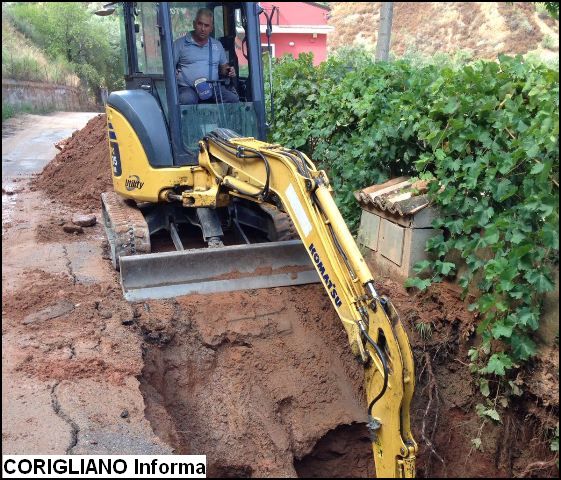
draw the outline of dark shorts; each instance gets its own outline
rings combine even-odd
[[[219,88],[217,86],[215,92],[209,101],[218,102],[222,101],[224,103],[239,103],[239,98],[236,93],[226,89],[224,85],[220,85]],[[198,104],[200,101],[198,96],[194,88],[190,87],[185,87],[179,86],[179,103],[183,105],[187,105]]]

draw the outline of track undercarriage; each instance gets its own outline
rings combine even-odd
[[[102,212],[113,267],[121,272],[121,281],[126,298],[130,300],[153,298],[166,298],[195,292],[204,293],[252,288],[261,288],[319,282],[318,276],[300,240],[295,240],[296,233],[289,216],[270,205],[263,206],[245,203],[236,198],[231,205],[219,209],[201,208],[186,208],[174,203],[150,204],[126,200],[113,192],[102,193]],[[162,236],[167,239],[167,248],[161,249],[161,240]]]

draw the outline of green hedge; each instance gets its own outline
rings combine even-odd
[[[558,134],[559,130],[559,73],[544,65],[525,62],[521,57],[501,57],[496,61],[479,61],[464,65],[448,63],[420,66],[404,60],[387,63],[373,63],[365,54],[348,52],[313,67],[311,55],[301,55],[297,60],[286,56],[275,63],[274,74],[276,120],[272,132],[272,140],[304,151],[329,175],[336,194],[336,200],[350,227],[355,229],[359,220],[359,210],[352,193],[357,189],[404,174],[428,178],[430,191],[442,214],[434,225],[445,233],[430,240],[427,247],[438,260],[418,265],[418,271],[430,271],[430,279],[410,279],[408,285],[423,288],[456,272],[456,265],[449,259],[451,253],[460,254],[470,269],[460,281],[464,287],[477,287],[481,293],[473,308],[480,312],[479,332],[482,336],[485,365],[480,372],[503,375],[518,361],[527,359],[537,351],[530,333],[538,328],[542,293],[552,290],[551,265],[558,262],[559,188]],[[489,348],[493,339],[500,340],[499,347]]]

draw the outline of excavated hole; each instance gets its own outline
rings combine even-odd
[[[176,454],[207,454],[207,474],[211,477],[364,477],[373,475],[373,457],[364,420],[364,406],[359,388],[361,378],[349,379],[349,371],[355,377],[353,359],[347,351],[343,355],[332,344],[329,335],[319,336],[309,310],[306,318],[287,305],[301,303],[278,289],[274,292],[265,291],[233,292],[224,295],[202,296],[176,307],[173,320],[166,322],[153,320],[164,312],[153,305],[143,311],[139,322],[145,338],[144,367],[139,381],[145,404],[145,414],[156,435],[173,447]],[[315,290],[311,287],[290,294],[315,297]],[[321,304],[321,318],[325,318],[325,306]]]
[[[253,458],[244,459],[242,454],[236,463],[219,460],[213,453],[215,445],[216,423],[212,417],[200,418],[193,414],[197,407],[194,403],[198,395],[190,395],[199,389],[204,392],[204,383],[210,381],[212,365],[208,358],[190,360],[178,351],[181,347],[175,346],[149,346],[145,352],[145,365],[140,382],[146,406],[146,414],[156,434],[174,448],[176,454],[207,454],[208,476],[222,478],[249,478],[254,475]],[[373,477],[374,473],[371,445],[365,424],[357,423],[350,425],[340,425],[319,439],[308,455],[298,458],[291,452],[294,469],[298,478],[332,478]],[[184,362],[179,369],[175,361],[170,361],[174,356],[177,360],[182,357]],[[209,367],[196,372],[197,364]],[[220,438],[227,443],[232,443],[226,438]],[[193,388],[196,382],[199,388]]]
[[[318,441],[311,453],[302,458],[294,460],[294,466],[299,478],[341,478],[362,477],[373,478],[374,472],[371,445],[367,428],[365,424],[354,424],[350,425],[341,425],[328,433]]]

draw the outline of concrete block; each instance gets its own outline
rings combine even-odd
[[[416,275],[412,268],[417,262],[430,258],[425,249],[427,240],[441,231],[430,228],[430,224],[436,215],[432,209],[424,209],[413,217],[403,217],[396,215],[390,215],[386,212],[374,212],[363,210],[358,236],[359,242],[370,250],[369,254],[365,255],[377,269],[377,274],[384,274],[398,280],[402,280]],[[429,225],[429,227],[419,228],[414,228],[414,225]]]
[[[406,229],[383,218],[380,223],[379,246],[379,253],[399,266],[402,266],[405,233]]]
[[[359,242],[370,249],[376,251],[378,250],[378,245],[380,221],[380,217],[370,212],[362,210],[361,220],[358,237]]]

